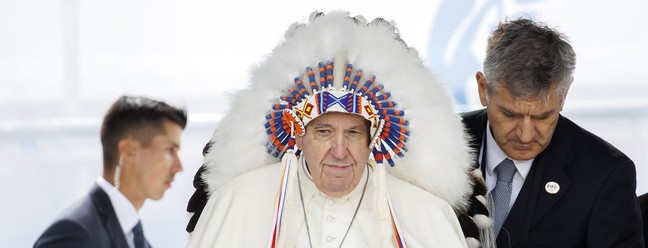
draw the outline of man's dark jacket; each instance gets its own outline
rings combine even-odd
[[[518,247],[549,247],[553,248],[568,247],[644,247],[643,241],[641,217],[636,194],[636,173],[634,163],[624,154],[607,142],[582,128],[561,115],[549,145],[545,150],[536,157],[520,192],[505,221],[497,239],[497,248]],[[479,152],[486,132],[487,112],[483,109],[462,114],[463,121],[473,139],[470,145]],[[556,182],[560,187],[559,191],[551,195],[544,187],[549,182]]]
[[[125,248],[129,247],[108,195],[97,185],[95,184],[87,196],[69,208],[50,226],[46,230],[38,239],[33,247],[48,247],[85,248],[89,247],[98,248]],[[151,245],[147,241],[148,248]]]

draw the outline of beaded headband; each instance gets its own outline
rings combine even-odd
[[[364,85],[359,86],[364,74],[360,68],[354,72],[352,64],[347,64],[341,89],[337,89],[333,86],[334,78],[333,73],[334,65],[332,61],[327,63],[319,63],[319,84],[315,73],[311,67],[306,67],[306,75],[310,84],[311,93],[307,89],[299,76],[294,79],[295,86],[290,89],[287,95],[281,96],[279,103],[272,106],[273,112],[266,116],[265,128],[269,138],[268,153],[276,157],[282,154],[286,151],[294,148],[296,135],[301,136],[305,134],[305,126],[312,120],[328,112],[340,112],[360,115],[371,123],[370,137],[371,141],[369,145],[375,162],[382,163],[385,159],[393,167],[394,163],[391,157],[395,155],[404,156],[403,151],[406,151],[405,143],[409,134],[408,128],[409,122],[404,118],[405,112],[394,108],[398,105],[389,99],[391,94],[385,91],[382,84],[376,85],[376,76],[372,75],[365,79]],[[353,80],[350,75],[354,75]]]

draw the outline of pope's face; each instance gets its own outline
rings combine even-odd
[[[296,138],[297,146],[301,149],[314,182],[317,188],[330,197],[340,197],[348,194],[357,186],[362,176],[369,158],[370,150],[368,145],[369,133],[367,122],[363,117],[353,114],[331,112],[318,117],[310,122],[306,127],[305,136]]]

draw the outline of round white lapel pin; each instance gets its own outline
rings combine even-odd
[[[550,181],[545,184],[545,190],[550,194],[554,194],[558,193],[560,189],[560,185],[556,182]]]

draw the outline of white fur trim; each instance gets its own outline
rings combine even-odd
[[[487,228],[491,226],[492,224],[492,219],[482,214],[477,214],[472,217],[472,218],[476,225],[480,228]]]
[[[481,202],[484,206],[488,206],[487,200],[484,196],[480,195],[478,195],[474,197],[476,198],[476,199],[480,201],[480,204]]]
[[[483,176],[481,170],[479,169],[474,169],[471,171],[471,175],[476,178],[481,179],[483,180]]]
[[[476,239],[471,237],[467,237],[469,238],[466,238],[466,242],[468,247],[471,248],[478,248],[480,247],[480,243],[479,240]]]
[[[496,247],[495,241],[497,240],[494,234],[492,226],[493,224],[493,220],[486,216],[481,214],[477,214],[472,217],[473,220],[478,227],[480,232],[480,242],[481,247]]]

